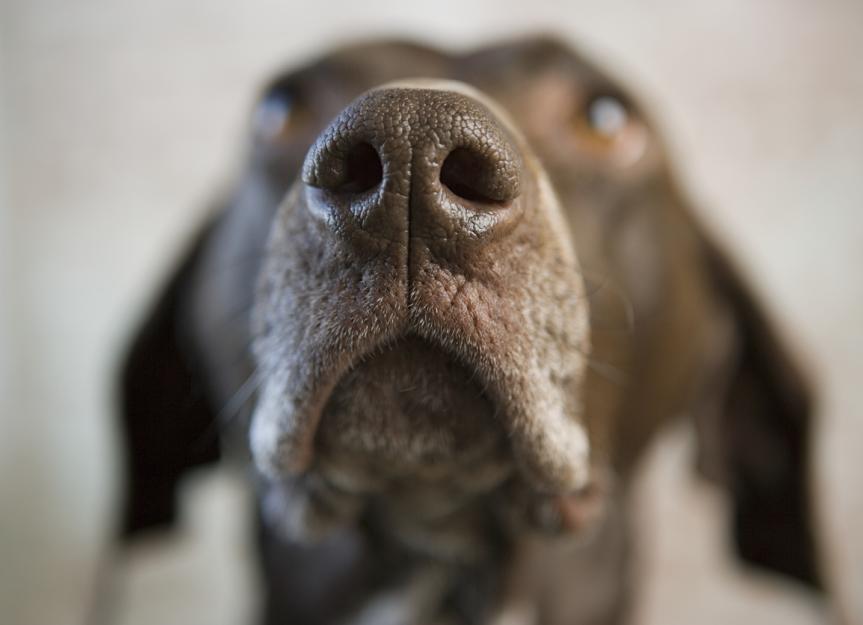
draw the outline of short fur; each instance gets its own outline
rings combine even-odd
[[[395,41],[343,48],[279,77],[262,93],[261,115],[275,104],[290,115],[277,129],[257,124],[243,172],[162,297],[131,349],[123,379],[123,420],[129,451],[125,537],[173,520],[177,482],[187,471],[249,441],[256,466],[266,623],[544,623],[620,623],[626,618],[629,593],[627,491],[644,450],[663,425],[686,413],[697,423],[703,471],[726,486],[734,504],[734,537],[743,559],[821,588],[809,507],[811,392],[740,275],[698,224],[675,185],[659,137],[630,94],[557,40],[536,37],[457,55]],[[628,124],[614,140],[583,128],[591,102],[612,97],[626,108]]]

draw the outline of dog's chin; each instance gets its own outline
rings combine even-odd
[[[322,413],[315,446],[317,468],[330,479],[347,489],[400,490],[432,485],[452,489],[452,495],[463,494],[466,489],[490,488],[507,473],[511,455],[498,413],[506,407],[497,407],[485,393],[471,368],[437,346],[414,335],[407,335],[378,349],[355,364],[336,385]]]
[[[336,384],[323,409],[315,438],[315,459],[304,476],[271,483],[267,496],[271,523],[292,540],[314,541],[358,519],[364,510],[374,509],[374,518],[406,546],[437,558],[465,561],[483,557],[489,547],[486,520],[493,514],[514,532],[528,531],[584,538],[604,513],[605,491],[603,482],[595,482],[576,493],[554,497],[536,492],[518,478],[510,441],[503,424],[506,405],[497,405],[484,390],[470,364],[432,342],[410,333],[383,345],[355,362]]]
[[[512,406],[491,396],[477,366],[467,357],[409,330],[353,358],[324,399],[313,440],[313,458],[302,473],[267,474],[264,513],[269,522],[291,540],[315,541],[356,521],[368,510],[404,544],[434,556],[460,560],[480,557],[488,545],[485,536],[489,514],[498,518],[514,532],[529,531],[583,538],[603,515],[607,490],[599,472],[583,488],[563,494],[538,491],[521,475],[507,424]]]
[[[264,513],[269,522],[291,540],[314,541],[353,521],[372,504],[379,519],[405,543],[429,553],[462,558],[483,542],[478,539],[477,519],[483,517],[481,503],[508,481],[514,472],[513,454],[500,417],[501,409],[487,396],[470,365],[437,345],[408,332],[358,358],[339,379],[324,404],[314,440],[314,459],[303,476],[284,476],[267,482]]]

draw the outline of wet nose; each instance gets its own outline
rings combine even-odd
[[[523,162],[511,132],[495,113],[473,96],[451,89],[400,87],[376,89],[355,100],[322,133],[307,155],[303,170],[309,208],[339,232],[350,233],[357,229],[391,240],[405,236],[405,244],[412,238],[481,241],[503,231],[519,217]]]

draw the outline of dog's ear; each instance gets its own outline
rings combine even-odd
[[[177,271],[165,287],[139,329],[125,357],[120,384],[120,427],[125,447],[125,486],[120,536],[127,538],[147,529],[171,525],[176,515],[176,497],[179,480],[189,469],[215,461],[219,457],[218,434],[214,412],[208,403],[185,325],[184,298],[209,231],[209,226],[197,237]]]
[[[822,588],[822,579],[818,569],[810,490],[813,410],[814,398],[808,381],[794,361],[767,314],[728,257],[709,241],[704,241],[707,261],[718,291],[731,312],[733,344],[712,418],[715,422],[699,429],[699,451],[713,458],[713,472],[727,487],[731,495],[733,508],[733,535],[737,551],[744,561],[791,577],[818,589]]]

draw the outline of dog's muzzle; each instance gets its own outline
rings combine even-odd
[[[416,415],[431,414],[420,427],[408,428],[406,443],[383,448],[416,450],[410,431],[433,431],[440,419],[443,438],[460,439],[458,419],[494,421],[522,478],[540,493],[570,493],[585,486],[589,478],[589,442],[581,416],[581,383],[588,349],[588,312],[573,246],[545,173],[521,136],[484,96],[459,83],[416,82],[384,86],[364,94],[340,113],[309,150],[302,173],[278,211],[261,277],[256,307],[254,348],[262,384],[250,437],[257,467],[272,479],[314,472],[320,439],[339,440],[337,435],[319,436],[321,428],[350,429],[351,399],[393,377],[393,400],[385,389],[365,399],[361,433],[380,426],[380,435],[368,436],[369,454],[379,453],[387,425],[369,406],[379,402],[398,403],[398,380],[442,380],[439,403],[428,389],[415,404]],[[449,419],[433,416],[462,409],[471,393],[482,397],[475,407]],[[399,410],[381,409],[380,415],[410,412],[411,401],[402,401]],[[356,435],[350,452],[362,452],[363,435]],[[418,371],[387,374],[380,367]]]

